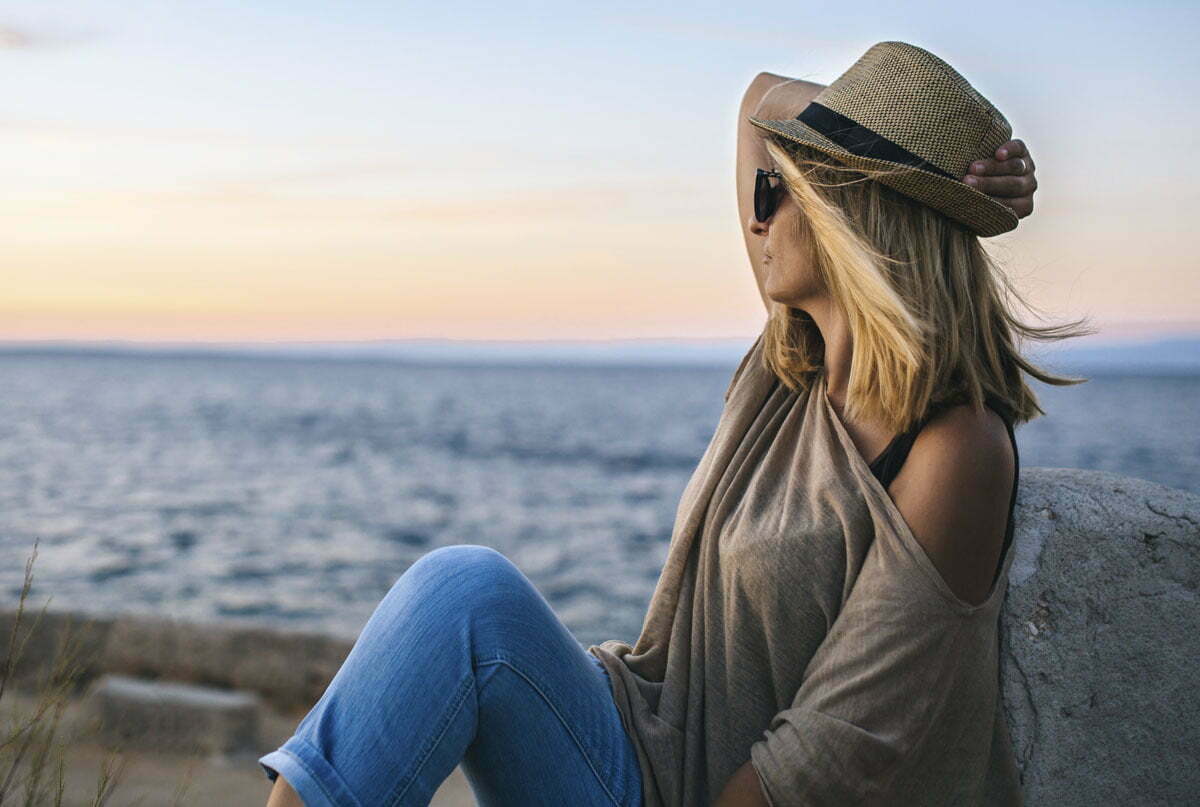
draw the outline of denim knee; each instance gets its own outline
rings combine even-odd
[[[500,552],[490,547],[481,545],[462,544],[439,547],[424,554],[405,571],[404,575],[415,575],[442,583],[452,578],[465,577],[471,580],[499,575],[511,574],[517,568]]]
[[[470,612],[494,613],[511,608],[519,608],[521,598],[529,596],[533,589],[521,571],[502,553],[488,546],[463,544],[440,547],[423,555],[406,570],[393,586],[393,590],[415,586],[421,590],[421,596],[435,598],[443,603],[448,611],[465,615]]]

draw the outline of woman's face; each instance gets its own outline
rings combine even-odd
[[[825,291],[814,266],[809,231],[795,201],[783,186],[782,180],[776,180],[777,187],[774,192],[778,201],[775,211],[765,223],[752,218],[749,230],[763,238],[762,268],[764,273],[764,292],[775,301],[803,309],[805,304],[823,295]]]

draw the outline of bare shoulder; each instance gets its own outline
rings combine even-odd
[[[766,312],[770,313],[772,304],[765,292],[762,259],[762,238],[752,232],[754,188],[757,168],[770,169],[772,164],[764,143],[765,134],[747,121],[748,116],[763,116],[770,118],[794,118],[824,86],[803,80],[796,80],[762,71],[750,83],[743,96],[737,120],[735,180],[739,220],[756,284]]]
[[[986,599],[1004,544],[1016,462],[1004,419],[987,406],[980,413],[963,404],[939,413],[921,430],[891,490],[895,505],[951,590],[963,601],[975,605]]]

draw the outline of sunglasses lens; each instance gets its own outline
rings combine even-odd
[[[761,222],[766,221],[770,218],[770,187],[767,183],[767,178],[760,173],[754,184],[754,215],[757,220]]]
[[[759,174],[756,180],[754,202],[756,219],[760,222],[764,222],[768,220],[774,211],[775,192],[771,186],[769,178],[766,174]]]

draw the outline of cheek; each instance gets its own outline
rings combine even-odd
[[[765,264],[764,289],[782,302],[789,299],[806,298],[818,290],[819,281],[814,270],[810,253],[799,244],[788,244],[787,246],[777,245],[772,250],[773,260]]]

